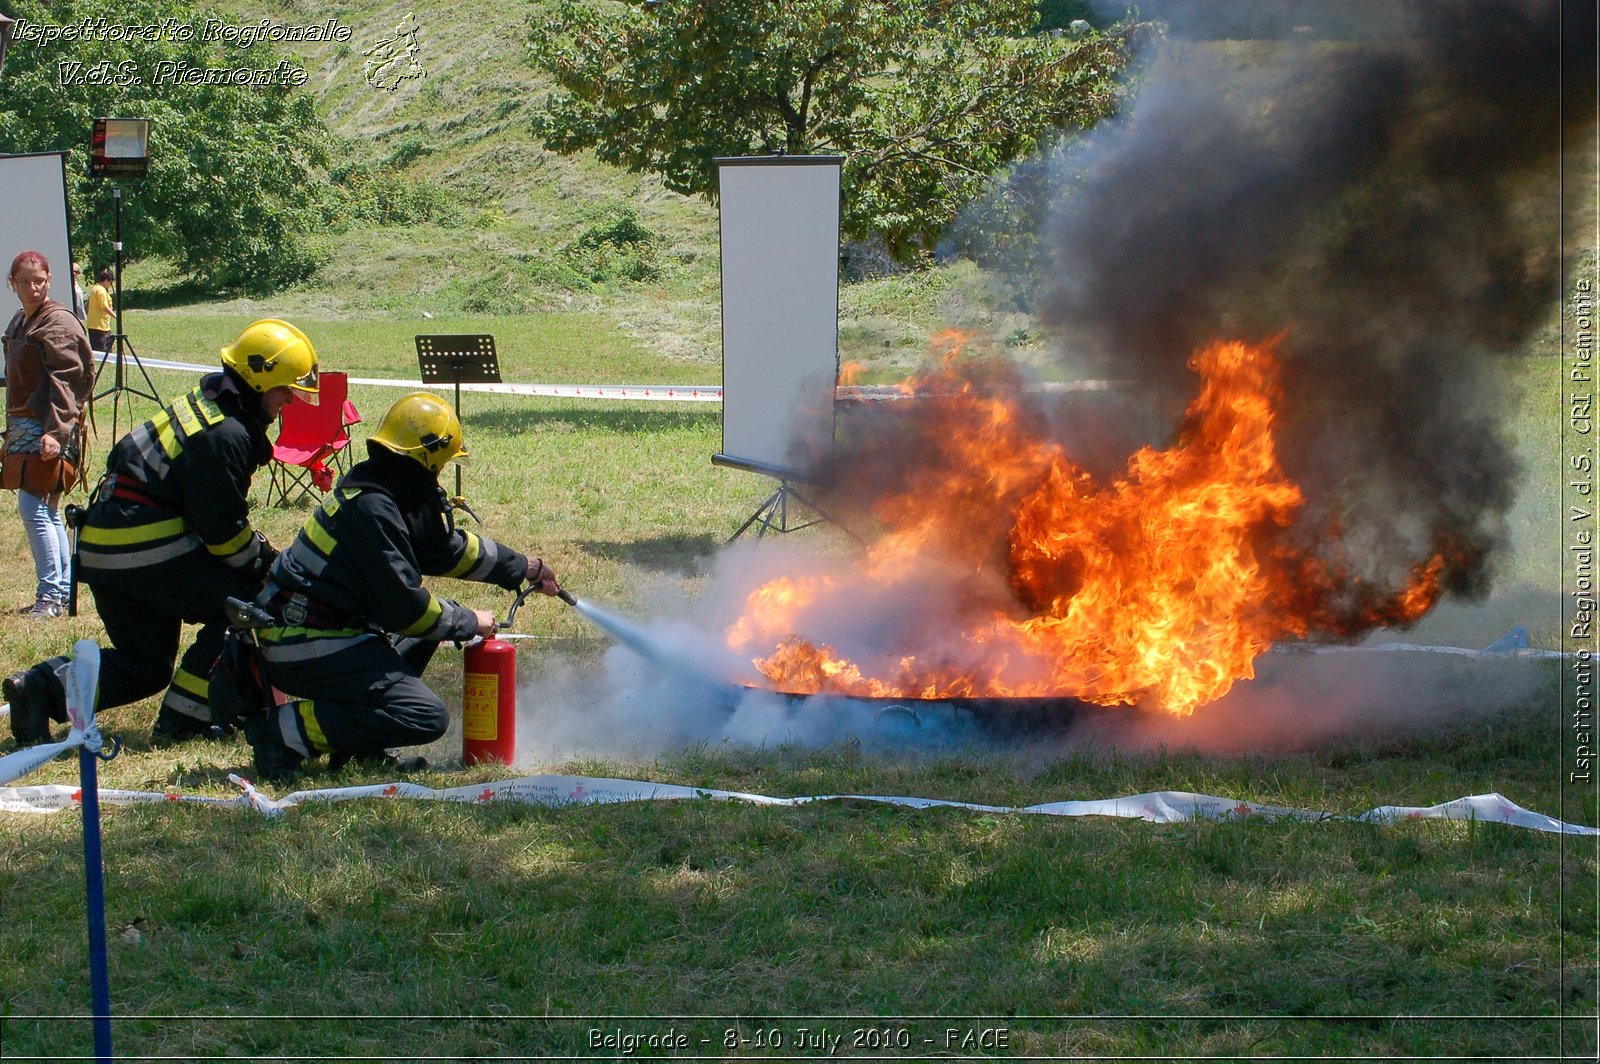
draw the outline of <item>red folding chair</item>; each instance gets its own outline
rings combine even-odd
[[[267,500],[270,504],[288,505],[291,491],[296,492],[293,502],[298,502],[314,491],[325,493],[332,488],[337,475],[348,469],[349,428],[361,421],[358,410],[349,399],[347,373],[325,372],[319,375],[318,404],[295,402],[283,409],[279,436],[274,446]]]

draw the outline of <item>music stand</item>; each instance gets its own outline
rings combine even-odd
[[[426,386],[449,382],[453,384],[456,416],[461,421],[461,384],[466,383],[502,383],[494,338],[490,335],[445,334],[441,335],[416,335],[415,340],[422,383]],[[456,503],[463,501],[461,465],[456,463]]]

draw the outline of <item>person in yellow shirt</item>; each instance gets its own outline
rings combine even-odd
[[[116,316],[112,304],[111,290],[113,275],[109,268],[102,267],[97,276],[97,283],[90,288],[85,326],[91,346],[96,353],[107,353],[111,350],[113,337],[112,326]]]

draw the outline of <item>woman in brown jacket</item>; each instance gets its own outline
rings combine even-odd
[[[58,479],[41,483],[38,471],[53,469],[56,457],[75,464],[81,461],[82,416],[93,384],[93,359],[86,333],[71,309],[49,298],[50,271],[47,260],[38,251],[22,251],[12,262],[7,281],[23,306],[4,331],[6,379],[5,487],[18,489],[18,508],[34,558],[38,581],[35,602],[20,613],[34,619],[58,616],[63,612],[70,593],[70,545],[60,509],[62,493]]]

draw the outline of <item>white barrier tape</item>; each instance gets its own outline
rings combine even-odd
[[[85,735],[74,728],[63,741],[27,747],[0,758],[0,785],[8,784],[31,773],[44,764],[69,751],[85,745]],[[1,794],[14,788],[0,788]],[[4,808],[3,802],[0,802],[0,808]]]
[[[502,384],[462,384],[462,391],[562,398],[697,402],[722,402],[723,387],[710,385],[590,385]],[[885,402],[936,397],[947,394],[923,391],[908,393],[896,385],[838,385],[834,393],[837,400]],[[1133,382],[1116,380],[1088,380],[1064,382],[1042,382],[1025,387],[1024,391],[1050,394],[1109,391],[1130,386]],[[161,359],[140,357],[140,362],[148,368],[198,373],[214,372],[216,367]],[[424,384],[417,380],[351,377],[349,383],[384,387],[423,388]]]
[[[97,643],[89,640],[80,640],[75,644],[73,660],[66,666],[64,680],[66,710],[74,732],[83,734],[82,745],[92,753],[99,754],[104,745],[95,719],[94,709],[98,694],[98,676],[100,665],[100,649]]]
[[[948,398],[963,394],[957,390],[937,391],[926,390],[906,391],[900,385],[890,384],[872,385],[842,384],[835,387],[836,400],[863,402],[890,402],[914,399]],[[1038,382],[1026,385],[1021,390],[1026,393],[1055,395],[1119,390],[1134,387],[1136,382],[1129,380],[1102,380],[1056,381]]]
[[[562,398],[644,401],[692,402],[722,402],[723,389],[718,385],[572,385],[499,383],[495,384],[462,384],[463,392],[474,392]],[[217,367],[151,358],[141,358],[140,362],[148,368],[200,373],[216,372]],[[348,383],[413,390],[426,387],[420,380],[403,380],[388,378],[350,377]]]
[[[1362,821],[1381,823],[1421,819],[1472,820],[1573,835],[1600,835],[1600,829],[1566,823],[1516,805],[1497,793],[1465,797],[1430,807],[1381,806],[1350,817],[1180,791],[1162,791],[1101,800],[1051,802],[1022,808],[900,796],[826,795],[784,798],[642,781],[551,775],[541,775],[442,789],[403,782],[293,792],[275,800],[241,777],[229,776],[244,792],[240,797],[224,798],[167,792],[100,790],[101,804],[125,805],[167,802],[186,802],[221,807],[248,807],[271,816],[313,802],[385,798],[480,803],[512,801],[549,806],[588,805],[622,802],[703,799],[735,801],[772,806],[793,806],[844,799],[920,809],[950,808],[993,813],[1015,813],[1069,817],[1102,816],[1166,823],[1247,818]],[[81,793],[70,785],[0,788],[0,810],[11,812],[55,812],[81,801]]]

